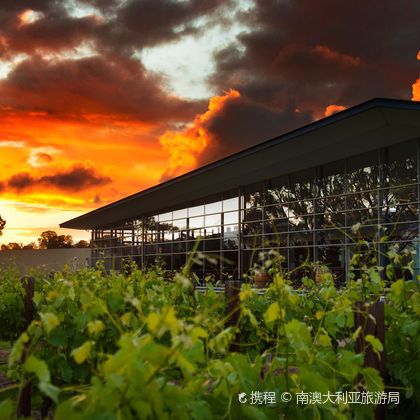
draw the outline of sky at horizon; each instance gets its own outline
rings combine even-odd
[[[420,3],[409,0],[378,2],[322,0],[90,0],[3,0],[0,6],[0,214],[6,223],[0,243],[19,242],[24,244],[35,241],[45,229],[72,235],[75,240],[89,239],[89,232],[57,228],[62,222],[270,138],[375,97],[420,100],[420,24]]]

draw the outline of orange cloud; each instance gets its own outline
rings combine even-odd
[[[327,106],[325,110],[325,114],[323,114],[327,117],[332,115],[336,113],[344,110],[347,109],[345,106],[337,105],[334,104]]]
[[[333,50],[326,46],[319,45],[314,47],[314,51],[322,56],[327,60],[341,62],[346,65],[353,66],[359,66],[362,62],[360,58],[356,57]]]
[[[165,130],[154,123],[145,123],[119,115],[110,115],[100,117],[89,115],[85,118],[76,118],[60,116],[53,114],[27,112],[4,108],[0,110],[0,215],[8,222],[0,240],[0,244],[12,241],[26,243],[36,239],[46,226],[55,231],[59,223],[153,185],[158,182],[167,165],[167,161],[162,158],[162,149],[156,137]],[[33,236],[19,237],[22,229],[27,229]],[[80,232],[69,232],[77,238]]]
[[[412,86],[412,100],[415,101],[420,101],[420,76]],[[417,55],[417,59],[420,60],[420,49]]]
[[[182,132],[166,131],[159,139],[161,145],[164,151],[169,154],[169,164],[162,178],[167,179],[175,177],[195,168],[197,163],[197,157],[209,144],[211,140],[211,136],[204,124],[219,113],[228,101],[240,97],[240,93],[235,90],[231,89],[227,92],[224,92],[224,95],[216,96],[210,99],[208,109],[205,113],[196,115],[193,124],[189,126]]]

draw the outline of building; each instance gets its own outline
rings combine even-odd
[[[375,254],[380,264],[385,264],[383,252],[392,244],[400,250],[418,248],[419,233],[420,121],[420,103],[393,99],[373,99],[190,172],[61,224],[64,228],[89,229],[92,233],[92,263],[103,258],[107,268],[120,269],[123,259],[132,259],[141,267],[157,263],[173,271],[184,264],[189,253],[196,246],[202,258],[194,264],[193,270],[200,278],[211,273],[218,279],[230,275],[237,277],[248,271],[262,251],[276,249],[284,257],[284,268],[295,269],[306,260],[324,263],[343,282],[348,276],[349,262],[357,247],[351,238],[351,226],[361,222],[361,235],[370,243],[363,251]],[[386,243],[379,241],[385,234],[387,239]]]

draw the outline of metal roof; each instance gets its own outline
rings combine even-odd
[[[154,214],[189,203],[207,196],[227,191],[245,185],[311,167],[415,138],[420,138],[420,102],[380,98],[376,98],[363,103],[264,142],[127,197],[60,224],[61,228],[89,229],[109,226],[144,215]]]

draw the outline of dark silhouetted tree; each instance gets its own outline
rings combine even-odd
[[[59,235],[54,231],[44,231],[38,239],[39,247],[41,249],[47,249],[68,248],[73,248],[73,238],[69,235]]]
[[[2,251],[7,250],[21,250],[22,248],[22,244],[20,243],[16,243],[12,242],[6,245],[5,244],[1,245],[1,249]]]
[[[90,243],[88,241],[84,240],[81,240],[77,242],[74,246],[76,248],[88,248],[90,247]]]
[[[1,218],[1,215],[0,218],[0,237],[2,234],[2,232],[6,224],[6,221],[5,220]]]

